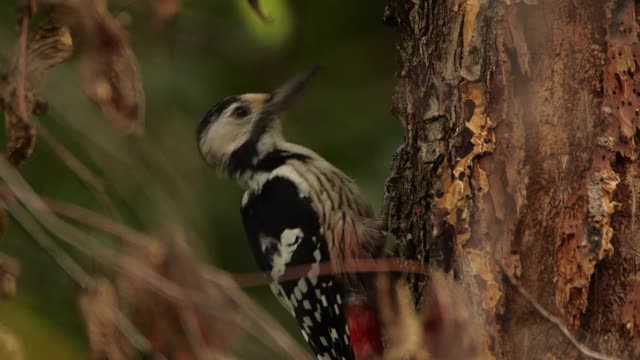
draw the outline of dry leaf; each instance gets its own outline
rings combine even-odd
[[[157,295],[137,279],[130,277],[123,277],[119,280],[123,295],[126,300],[134,321],[150,342],[152,350],[171,359],[219,358],[239,338],[238,328],[234,323],[218,318],[214,319],[210,316],[185,304],[178,304]],[[164,251],[159,244],[157,248],[141,249],[131,249],[129,254],[168,279],[195,291],[207,291],[196,262],[186,252],[174,248],[170,251]],[[211,307],[216,309],[222,314],[232,314],[238,310],[216,300],[211,302]]]
[[[435,359],[463,359],[467,360],[478,359],[486,359],[490,358],[488,350],[484,345],[486,339],[482,325],[478,315],[474,313],[471,305],[468,301],[469,297],[460,286],[440,272],[433,272],[430,281],[425,290],[426,294],[421,316],[424,326],[424,338],[428,349]]]
[[[430,359],[423,342],[423,329],[419,318],[415,310],[410,291],[404,282],[398,280],[394,285],[389,277],[380,275],[376,283],[378,291],[378,305],[380,313],[380,319],[383,327],[386,343],[384,358],[391,360],[406,358],[412,358],[418,360],[425,360]]]
[[[118,20],[111,15],[103,1],[91,0],[47,0],[46,2],[51,15],[58,23],[63,24],[69,28],[78,60],[78,69],[82,82],[83,89],[88,98],[97,104],[115,127],[127,133],[142,133],[144,126],[144,109],[145,99],[136,58],[130,48],[125,32]]]
[[[20,360],[24,359],[24,353],[23,348],[20,342],[16,336],[8,329],[0,324],[0,359],[7,360]]]
[[[460,287],[440,273],[434,272],[425,287],[421,312],[416,312],[409,289],[405,283],[399,280],[392,286],[388,277],[382,276],[378,277],[378,303],[386,341],[385,359],[394,359],[410,358],[418,360],[437,359],[458,360],[489,359],[488,350],[483,346],[485,339],[481,322],[475,317],[466,295]]]
[[[51,68],[71,58],[73,54],[73,42],[71,36],[70,29],[56,21],[55,17],[49,17],[41,23],[35,31],[29,43],[27,57],[27,73],[31,83],[42,84],[42,77],[47,69]]]
[[[91,352],[91,359],[123,360],[131,358],[132,352],[126,339],[124,339],[116,325],[116,310],[119,306],[115,291],[108,279],[100,278],[95,280],[95,286],[81,293],[79,300],[79,304],[84,321],[89,341]]]
[[[20,57],[18,53],[14,56],[13,64],[10,72],[1,84],[3,103],[5,110],[6,125],[8,141],[6,148],[6,156],[9,162],[15,166],[20,166],[31,154],[35,145],[36,135],[35,129],[29,122],[28,116],[32,113],[38,115],[46,112],[47,107],[46,102],[38,95],[44,80],[45,71],[50,68],[67,60],[72,56],[73,48],[69,29],[48,18],[36,29],[28,43],[25,55],[25,74],[20,74],[18,63]],[[23,86],[24,96],[19,100],[18,87]],[[19,110],[23,105],[25,113],[21,115]]]
[[[20,266],[18,261],[4,254],[0,253],[0,298],[6,298],[14,296],[16,292],[16,279],[19,274],[20,270]]]
[[[165,26],[173,21],[176,17],[181,7],[182,0],[152,0],[152,7],[154,15],[156,20],[161,26]]]
[[[8,161],[14,166],[18,167],[30,156],[35,145],[35,129],[31,126],[28,118],[33,102],[33,96],[27,81],[26,67],[28,27],[35,10],[35,3],[31,1],[26,3],[18,12],[18,22],[20,34],[10,72],[7,77],[7,82],[2,94],[5,111],[5,123],[8,140],[5,155]]]
[[[144,97],[137,66],[133,53],[126,46],[112,52],[104,51],[93,51],[80,58],[79,70],[86,95],[93,101],[98,104],[106,116],[110,119],[114,126],[128,133],[141,133],[144,126]]]
[[[9,163],[16,167],[21,166],[32,153],[35,146],[36,134],[36,130],[28,123],[23,120],[14,109],[17,107],[17,96],[14,88],[5,98],[5,124],[8,141],[5,147],[5,157]],[[24,101],[29,105],[30,101]],[[32,107],[28,105],[26,107]]]

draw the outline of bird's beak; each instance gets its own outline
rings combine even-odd
[[[287,81],[271,93],[263,112],[264,112],[270,115],[276,115],[286,109],[291,104],[293,99],[299,94],[300,94],[313,76],[319,71],[320,67],[316,65],[309,69],[303,72],[298,74]]]

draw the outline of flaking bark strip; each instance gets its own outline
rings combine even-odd
[[[630,164],[637,161],[637,134],[640,127],[640,43],[638,39],[637,6],[635,1],[628,0],[620,1],[608,0],[605,5],[607,22],[606,39],[607,44],[603,88],[604,96],[602,110],[606,125],[597,139],[597,145],[593,154],[594,167],[589,190],[589,219],[596,235],[601,237],[600,243],[597,236],[589,242],[600,253],[607,251],[607,255],[613,252],[612,241],[614,234],[612,217],[619,207],[628,207],[621,210],[621,214],[630,214],[631,228],[635,223],[636,211],[635,206],[636,196],[633,173],[638,164]],[[628,342],[631,350],[637,358],[640,354],[640,334],[638,330],[640,326],[640,274],[636,269],[637,245],[628,246],[618,243],[618,254],[627,264],[631,263],[629,275],[626,281],[626,296],[621,297],[624,301],[619,308],[618,322],[624,330],[624,334],[632,340]],[[622,191],[630,189],[632,199],[621,204],[614,202],[613,197],[621,177],[626,178]],[[629,176],[623,176],[612,169],[612,163],[622,164],[617,170],[626,168]],[[621,235],[636,237],[634,231],[621,228]]]
[[[640,125],[640,43],[638,39],[638,25],[635,20],[636,14],[633,0],[617,1],[609,0],[606,6],[607,13],[606,60],[603,83],[604,85],[603,114],[606,120],[605,130],[598,139],[598,144],[603,148],[609,151],[610,156],[617,152],[629,159],[635,160],[635,134]]]
[[[457,158],[452,170],[444,173],[441,182],[443,195],[436,199],[436,207],[443,211],[435,213],[435,217],[444,214],[443,219],[435,219],[434,223],[442,222],[442,229],[449,225],[456,229],[455,238],[455,249],[454,254],[460,254],[462,247],[471,236],[470,227],[470,211],[472,207],[472,202],[470,180],[474,162],[477,156],[491,152],[495,149],[495,139],[493,133],[494,125],[485,113],[485,104],[484,85],[480,83],[474,83],[464,82],[461,86],[461,91],[465,113],[469,113],[469,119],[463,124],[470,135],[470,139],[463,139],[461,157]],[[482,170],[478,170],[481,178]],[[466,147],[471,145],[470,150]]]

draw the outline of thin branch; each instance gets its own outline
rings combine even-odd
[[[187,296],[178,285],[165,279],[149,268],[141,265],[132,257],[118,254],[110,249],[98,245],[87,235],[60,220],[50,212],[45,203],[38,197],[24,180],[4,159],[0,159],[0,175],[18,198],[25,205],[38,221],[58,237],[75,247],[87,255],[103,264],[122,270],[140,279],[152,289],[169,299],[182,303],[190,303],[195,302],[202,305],[207,302],[199,296]],[[12,204],[8,204],[9,210],[13,208]]]
[[[159,241],[153,237],[145,233],[133,229],[115,221],[107,217],[71,203],[56,200],[44,197],[42,198],[49,208],[54,213],[73,222],[111,236],[137,248],[146,248]]]
[[[326,262],[318,263],[318,275],[333,275],[351,273],[388,273],[392,272],[407,273],[429,276],[428,266],[422,263],[396,258],[387,258],[383,259],[355,259],[346,261],[341,264],[342,268],[340,271],[336,270],[331,262]],[[266,273],[258,272],[244,274],[234,274],[233,276],[236,282],[242,287],[250,287],[266,285],[271,282]],[[283,282],[300,279],[306,276],[309,272],[312,265],[307,264],[294,266],[287,268],[286,272],[278,278],[278,282]]]
[[[242,291],[238,285],[228,273],[209,266],[202,266],[201,270],[205,279],[226,289],[228,295],[238,303],[243,309],[249,317],[256,320],[258,325],[262,326],[263,330],[270,334],[275,343],[287,349],[297,349],[298,345],[293,340],[287,333],[285,329],[276,321],[262,308],[256,304],[253,300]],[[306,354],[299,358],[309,358]],[[291,354],[300,353],[297,350]],[[295,359],[302,355],[296,355]]]
[[[140,247],[147,247],[158,240],[149,235],[126,226],[107,217],[82,207],[62,201],[40,197],[51,211],[61,217],[119,239],[133,246]],[[338,272],[332,267],[330,262],[319,263],[319,270],[318,275],[335,275],[341,273],[361,273],[366,272],[379,273],[388,272],[409,273],[429,276],[429,270],[427,265],[415,261],[393,258],[383,259],[355,259],[345,262],[342,271]],[[236,287],[251,287],[267,285],[271,282],[264,273],[258,272],[242,274],[228,274],[229,280],[224,282],[218,281],[218,285],[225,288]],[[291,267],[278,279],[281,281],[296,280],[308,275],[310,264]],[[11,196],[10,189],[0,186],[0,192],[7,196]],[[221,276],[222,272],[216,273]]]
[[[543,307],[520,283],[508,270],[504,264],[494,254],[494,258],[504,276],[508,279],[511,286],[515,288],[524,299],[544,318],[558,329],[564,336],[582,355],[592,359],[603,360],[620,360],[619,358],[608,356],[592,350],[577,340],[575,337],[559,318],[555,316]]]
[[[91,276],[86,273],[70,256],[51,239],[47,233],[29,214],[21,205],[9,199],[3,199],[8,203],[7,207],[10,208],[13,216],[43,249],[77,285],[84,290],[91,289],[93,282]]]
[[[206,280],[224,289],[229,297],[245,310],[250,318],[254,319],[267,332],[285,349],[294,349],[298,346],[288,335],[285,329],[241,290],[235,278],[228,273],[207,265],[201,265],[200,270]],[[151,243],[159,241],[151,236],[118,223],[107,217],[75,205],[60,201],[44,198],[46,203],[54,213],[80,224],[102,232],[126,242],[131,245],[141,247],[147,246]],[[253,285],[266,284],[266,277],[261,273],[251,275]]]
[[[108,196],[103,181],[97,176],[87,167],[68,149],[50,133],[47,129],[37,122],[33,121],[39,130],[40,137],[67,167],[70,170],[91,190],[98,201],[113,217],[116,213],[115,207]]]
[[[29,214],[21,205],[14,202],[10,207],[13,216],[42,248],[47,252],[68,276],[84,291],[89,291],[95,287],[95,280],[70,257],[47,233]],[[147,353],[151,351],[150,343],[121,311],[115,308],[110,308],[116,318],[115,325],[124,337],[140,352]]]
[[[232,276],[227,273],[203,264],[200,268],[206,280],[225,289],[228,295],[247,312],[248,316],[262,326],[263,330],[269,333],[278,345],[284,349],[288,349],[294,354],[298,346],[288,335],[286,330],[242,291]],[[42,197],[44,201],[51,210],[58,215],[80,224],[102,232],[126,242],[131,245],[139,247],[144,247],[158,240],[148,235],[116,222],[102,215],[72,204]],[[0,188],[0,193],[6,197],[16,197],[7,186]],[[266,281],[263,273],[256,273],[254,283]],[[243,322],[243,328],[252,328],[251,325]],[[295,358],[304,358],[298,352]]]
[[[140,280],[146,287],[169,300],[180,306],[194,306],[213,317],[234,320],[246,331],[250,333],[256,333],[256,328],[238,320],[235,315],[218,312],[211,306],[212,301],[207,294],[183,288],[174,282],[168,280],[130,256],[118,253],[99,244],[87,235],[56,217],[20,175],[11,166],[6,160],[0,158],[0,177],[4,179],[9,188],[34,216],[41,223],[58,237],[93,259],[103,264],[114,268]],[[291,339],[283,343],[278,343],[282,350],[295,358],[303,359],[307,357],[306,353]],[[258,334],[258,339],[271,346],[277,345],[265,339],[264,334]],[[12,204],[8,202],[9,212],[13,210]]]
[[[20,27],[20,33],[16,61],[17,71],[16,88],[18,115],[25,122],[29,121],[25,101],[26,66],[28,29],[29,23],[35,11],[35,0],[25,0],[23,7],[20,11],[19,19]]]
[[[201,329],[198,322],[196,313],[193,308],[182,307],[179,311],[179,319],[189,344],[197,360],[203,360],[212,358],[212,354],[205,344],[201,334]]]

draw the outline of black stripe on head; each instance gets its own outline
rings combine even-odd
[[[197,140],[199,142],[204,132],[211,124],[215,122],[224,111],[231,105],[237,102],[240,99],[236,96],[231,96],[223,99],[211,107],[203,117],[199,123],[196,132]]]
[[[252,133],[248,140],[230,154],[229,160],[227,166],[227,171],[229,175],[236,175],[244,171],[253,167],[253,160],[258,157],[257,145],[262,134],[259,135]]]

